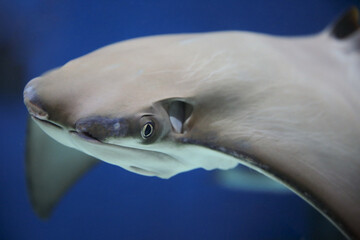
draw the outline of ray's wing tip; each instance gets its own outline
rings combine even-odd
[[[345,39],[351,36],[356,32],[359,32],[360,27],[359,18],[359,8],[356,6],[352,6],[347,9],[329,26],[330,34],[333,38],[338,39],[340,40]]]
[[[28,191],[29,201],[32,209],[36,216],[37,216],[42,220],[46,221],[50,219],[52,215],[54,209],[54,205],[41,203],[31,192],[30,189]]]
[[[33,207],[33,209],[36,214],[40,219],[44,221],[48,221],[51,217],[53,212],[53,208],[51,208],[45,207],[47,208],[41,207]]]
[[[31,186],[28,185],[28,196],[31,207],[34,213],[42,220],[48,220],[51,218],[54,208],[54,204],[45,203],[39,200],[31,190],[32,189]]]

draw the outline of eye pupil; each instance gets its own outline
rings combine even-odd
[[[141,136],[145,139],[150,137],[152,135],[154,127],[153,129],[153,127],[152,123],[149,122],[147,123],[143,126],[141,133]]]
[[[147,124],[145,128],[145,136],[146,136],[150,135],[152,131],[152,126],[151,128],[150,124]]]

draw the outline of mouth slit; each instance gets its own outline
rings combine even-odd
[[[63,129],[63,127],[55,123],[48,120],[45,120],[32,115],[31,117],[36,120],[42,122],[44,124],[50,125],[59,129]]]
[[[71,130],[70,133],[72,133],[82,138],[87,141],[91,141],[93,142],[100,143],[102,142],[92,136],[88,133],[86,132],[82,132]]]

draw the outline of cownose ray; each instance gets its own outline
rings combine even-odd
[[[283,183],[316,208],[341,230],[349,238],[360,239],[360,37],[357,8],[352,8],[336,22],[317,35],[298,37],[280,37],[263,34],[237,31],[194,34],[180,34],[145,37],[113,44],[76,59],[29,82],[24,89],[24,101],[31,116],[27,144],[26,172],[31,203],[40,217],[48,217],[52,209],[69,187],[99,159],[139,174],[167,178],[195,168],[214,169],[230,169],[241,163]]]

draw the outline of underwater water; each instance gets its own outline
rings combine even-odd
[[[249,240],[282,239],[343,239],[336,229],[315,210],[296,195],[288,191],[256,189],[230,183],[240,179],[232,176],[223,182],[224,172],[197,170],[178,175],[168,180],[141,176],[104,163],[100,164],[82,178],[63,198],[49,220],[45,221],[39,219],[32,210],[27,194],[26,186],[24,156],[27,112],[22,102],[22,89],[29,80],[49,70],[107,44],[131,38],[156,34],[229,30],[243,30],[283,35],[299,35],[315,33],[322,30],[344,10],[353,5],[360,6],[360,2],[355,0],[303,0],[243,1],[239,0],[125,1],[95,1],[14,0],[0,2],[0,150],[0,239],[191,239],[245,239]]]

